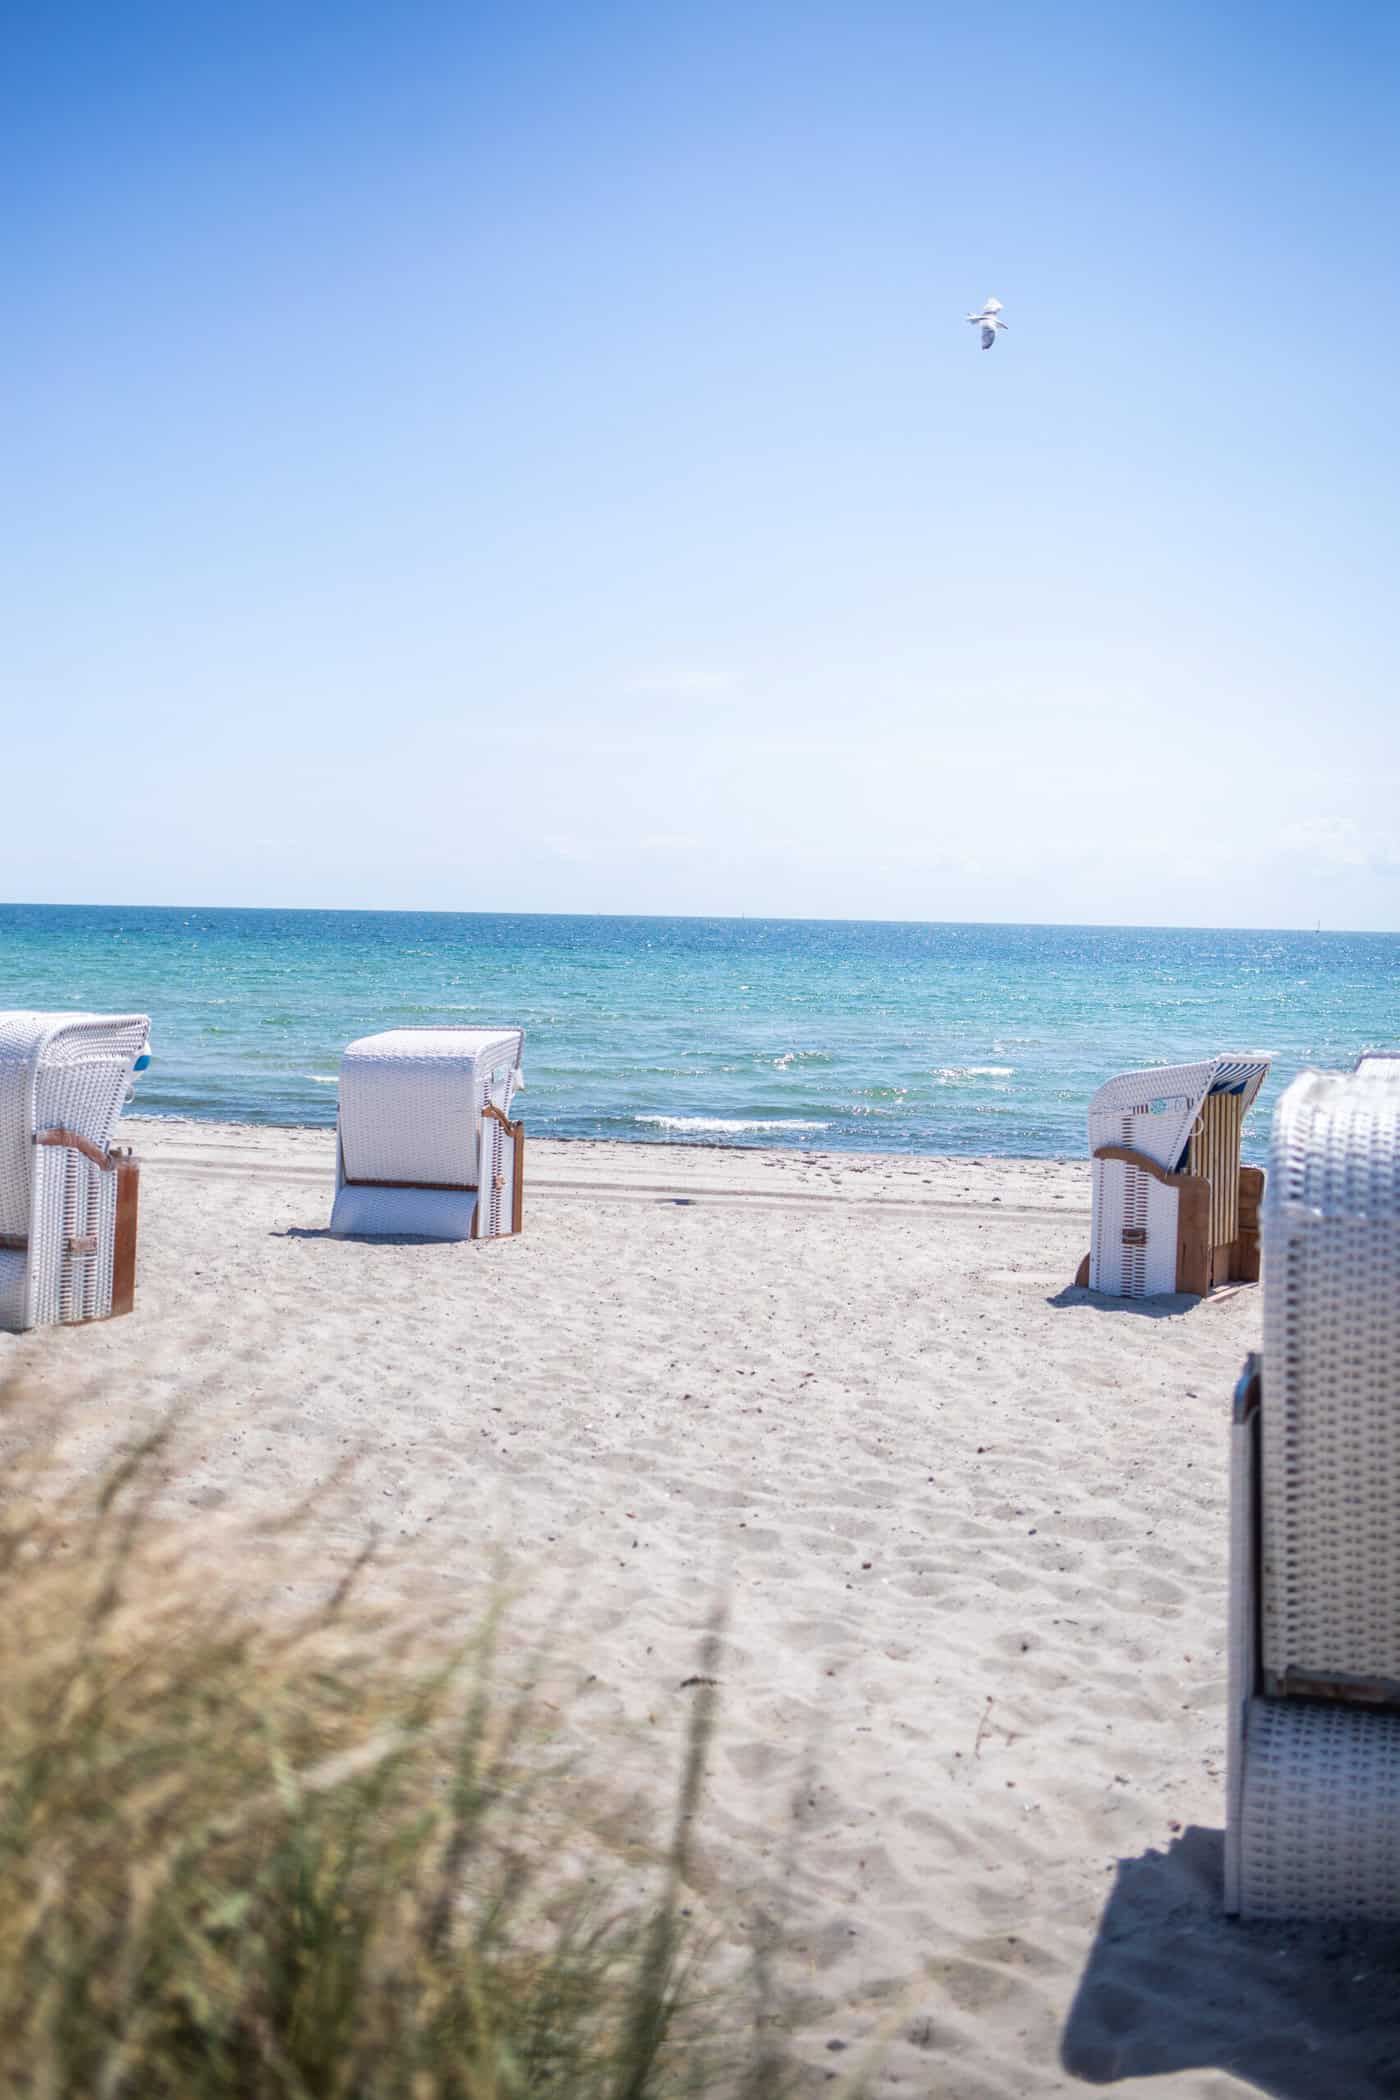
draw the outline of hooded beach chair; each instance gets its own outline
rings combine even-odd
[[[1258,1208],[1264,1180],[1260,1170],[1240,1166],[1240,1130],[1270,1067],[1269,1055],[1221,1055],[1201,1062],[1118,1075],[1099,1088],[1089,1106],[1088,1127],[1093,1176],[1091,1249],[1075,1281],[1108,1295],[1128,1297],[1177,1292],[1203,1295],[1222,1282],[1258,1280]]]
[[[1400,1059],[1371,1055],[1350,1074],[1304,1074],[1287,1089],[1276,1112],[1265,1213],[1263,1354],[1250,1359],[1236,1392],[1232,1463],[1226,1909],[1243,1915],[1400,1920]]]
[[[134,1293],[139,1168],[132,1156],[111,1151],[113,1130],[149,1033],[147,1017],[21,1011],[0,1013],[0,1330],[17,1332],[40,1326],[96,1320],[131,1311]]]
[[[340,1070],[336,1193],[330,1230],[339,1235],[373,1237],[405,1235],[450,1240],[483,1239],[519,1233],[522,1221],[524,1125],[509,1119],[511,1100],[522,1081],[522,1030],[443,1028],[398,1029],[360,1039],[346,1048]]]

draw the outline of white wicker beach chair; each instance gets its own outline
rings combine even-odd
[[[1400,1060],[1368,1056],[1352,1074],[1304,1074],[1284,1094],[1275,1117],[1264,1219],[1264,1346],[1237,1389],[1232,1457],[1230,1677],[1226,1908],[1249,1915],[1400,1919]]]
[[[524,1125],[509,1119],[511,1101],[522,1080],[523,1031],[516,1029],[414,1028],[390,1031],[358,1040],[345,1050],[340,1071],[336,1194],[330,1230],[340,1235],[371,1237],[406,1235],[450,1240],[483,1239],[519,1233],[522,1221]]]
[[[1258,1169],[1240,1168],[1240,1128],[1269,1070],[1269,1055],[1222,1055],[1196,1063],[1118,1075],[1099,1089],[1089,1105],[1088,1130],[1093,1169],[1092,1245],[1075,1281],[1108,1295],[1132,1297],[1175,1292],[1203,1294],[1226,1280],[1254,1281],[1258,1276],[1258,1207],[1263,1178]]]
[[[40,1326],[101,1319],[131,1310],[134,1291],[138,1185],[137,1162],[111,1150],[112,1132],[148,1035],[147,1017],[25,1012],[0,1013],[0,1330],[17,1332]]]

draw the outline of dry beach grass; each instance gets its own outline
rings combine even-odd
[[[1257,1292],[1118,1310],[1065,1287],[1087,1242],[1087,1175],[1081,1166],[582,1145],[533,1145],[525,1236],[490,1248],[340,1243],[326,1237],[333,1155],[328,1134],[136,1123],[129,1130],[146,1159],[140,1296],[131,1320],[0,1349],[53,1394],[83,1385],[54,1477],[97,1479],[118,1445],[182,1405],[154,1498],[161,1523],[194,1524],[209,1563],[237,1569],[240,1539],[305,1498],[296,1571],[278,1574],[279,1611],[315,1615],[373,1525],[383,1552],[362,1578],[366,1602],[441,1630],[478,1614],[500,1555],[516,1578],[506,1704],[519,1651],[553,1655],[531,1678],[588,1829],[626,1862],[665,1858],[670,1780],[684,1765],[700,1674],[722,1680],[680,1905],[705,1924],[718,1980],[742,1990],[717,2026],[743,2034],[753,1919],[789,1896],[770,1986],[792,2030],[803,2090],[830,2092],[873,2049],[880,2100],[1036,2100],[1101,2084],[1129,2098],[1379,2100],[1400,2077],[1394,1943],[1379,1937],[1229,1927],[1219,1913],[1228,1392],[1259,1320]],[[731,1606],[722,1657],[711,1672],[695,1662],[717,1593]],[[637,1903],[657,1891],[638,1866]]]
[[[225,1534],[221,1551],[157,1509],[174,1432],[158,1429],[84,1479],[53,1464],[63,1420],[17,1377],[0,1390],[10,1468],[0,1527],[0,2084],[6,2094],[159,2100],[657,2100],[706,2092],[762,2100],[789,2087],[761,1937],[754,1940],[748,1991],[709,1962],[687,1899],[694,1816],[713,1722],[718,1629],[703,1641],[668,1846],[655,1853],[616,1840],[559,1757],[550,1703],[534,1696],[540,1655],[497,1668],[511,1629],[501,1593],[484,1586],[469,1635],[373,1603],[368,1549],[336,1571],[309,1609],[282,1601],[304,1565],[314,1504],[255,1534]]]

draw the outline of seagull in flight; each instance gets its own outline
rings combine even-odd
[[[1000,320],[1001,302],[994,297],[988,297],[981,311],[966,317],[969,323],[980,327],[982,350],[989,350],[994,346],[996,330],[1005,330],[1009,325]]]

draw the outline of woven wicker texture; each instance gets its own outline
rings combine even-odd
[[[351,1043],[343,1055],[340,1075],[338,1185],[331,1230],[365,1236],[412,1235],[456,1240],[510,1230],[508,1197],[503,1211],[497,1183],[506,1133],[482,1112],[488,1103],[506,1116],[520,1080],[523,1034],[519,1029],[396,1029]]]
[[[488,1096],[507,1113],[521,1056],[522,1038],[520,1030],[421,1030],[395,1030],[353,1042],[344,1053],[340,1072],[339,1119],[345,1177],[350,1181],[417,1182],[472,1186],[478,1181],[478,1134],[481,1107]],[[491,1087],[492,1072],[506,1074]]]
[[[1353,1074],[1303,1074],[1278,1104],[1261,1228],[1264,1251],[1264,1362],[1262,1441],[1262,1658],[1266,1685],[1290,1672],[1400,1683],[1400,1062],[1370,1058]]]
[[[1311,1701],[1254,1699],[1248,1708],[1239,1839],[1239,1910],[1250,1916],[1392,1920],[1400,1918],[1400,1715]]]
[[[1167,1173],[1182,1170],[1195,1138],[1199,1141],[1203,1106],[1212,1095],[1227,1093],[1238,1098],[1239,1110],[1228,1118],[1238,1170],[1238,1130],[1270,1069],[1268,1056],[1231,1054],[1187,1064],[1118,1075],[1097,1090],[1087,1110],[1090,1155],[1103,1146],[1120,1146],[1143,1153]],[[1110,1295],[1134,1297],[1176,1290],[1177,1193],[1140,1169],[1124,1162],[1094,1160],[1090,1287]],[[1233,1214],[1234,1193],[1224,1196],[1218,1208],[1221,1218]],[[1217,1143],[1211,1152],[1217,1168],[1229,1173],[1228,1163]]]
[[[106,1152],[150,1024],[146,1017],[8,1011],[0,1015],[0,1237],[27,1241],[25,1248],[0,1250],[0,1327],[8,1330],[101,1317],[111,1306],[115,1208],[115,1179],[71,1147],[35,1146],[36,1135],[62,1128]],[[69,1242],[94,1239],[94,1251],[72,1251]]]

